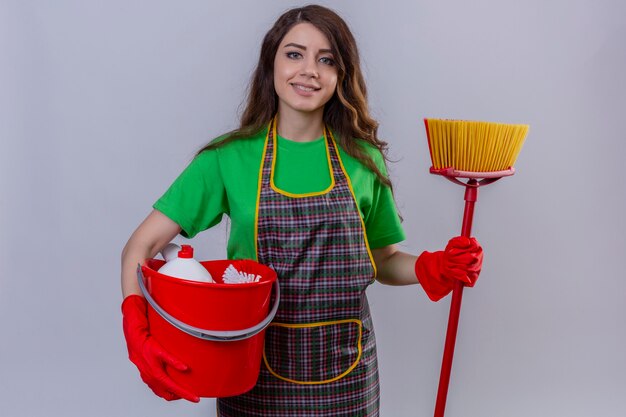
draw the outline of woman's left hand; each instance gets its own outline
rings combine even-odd
[[[483,252],[482,248],[476,239],[462,236],[458,236],[451,239],[444,250],[441,271],[446,278],[460,280],[470,287],[474,287],[482,268],[483,256]]]
[[[460,281],[471,287],[475,285],[482,267],[483,251],[476,239],[459,236],[451,239],[444,250],[433,252],[423,252],[419,257],[399,251],[396,244],[372,250],[378,273],[376,279],[383,284],[392,285],[409,285],[419,282],[430,299],[436,301],[442,298],[451,292],[456,282]]]
[[[434,302],[444,297],[452,291],[456,282],[460,281],[470,287],[474,286],[480,273],[482,266],[483,254],[482,249],[475,238],[470,238],[459,236],[449,241],[444,251],[430,252],[424,252],[420,255],[415,263],[415,274],[429,298]]]

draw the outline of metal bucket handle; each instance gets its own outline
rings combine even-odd
[[[257,324],[247,329],[227,331],[206,330],[189,325],[175,318],[165,311],[150,295],[145,285],[143,273],[140,265],[138,265],[137,272],[139,287],[146,300],[150,305],[163,319],[176,328],[185,333],[200,339],[204,340],[221,342],[238,341],[247,339],[261,332],[268,326],[275,316],[278,309],[280,298],[280,290],[278,280],[274,282],[275,296],[275,300],[271,310],[266,318]]]

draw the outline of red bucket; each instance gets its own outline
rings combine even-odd
[[[172,379],[200,397],[224,397],[237,395],[249,391],[256,383],[260,371],[265,329],[276,313],[279,301],[279,291],[275,270],[251,260],[229,260],[207,261],[201,263],[211,274],[216,283],[204,283],[171,277],[157,272],[165,261],[149,259],[138,270],[139,285],[149,305],[148,316],[152,335],[165,349],[190,367],[185,373],[168,367],[167,372]],[[221,278],[228,265],[233,265],[237,270],[262,276],[257,283],[224,284]],[[270,312],[271,287],[276,282],[274,304]]]

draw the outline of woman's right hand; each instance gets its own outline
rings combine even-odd
[[[130,359],[138,368],[142,379],[153,391],[157,395],[169,401],[183,398],[193,402],[199,402],[199,397],[174,382],[164,370],[168,366],[180,371],[187,371],[188,367],[162,348],[160,344],[150,335],[147,314],[147,304],[145,299],[141,296],[133,294],[126,297],[122,303],[123,323],[123,329],[127,344]]]

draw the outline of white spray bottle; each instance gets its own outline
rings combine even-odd
[[[197,261],[193,257],[193,247],[189,245],[183,245],[179,248],[177,244],[169,243],[161,252],[166,262],[157,272],[169,276],[193,281],[206,282],[214,282],[210,273]]]

